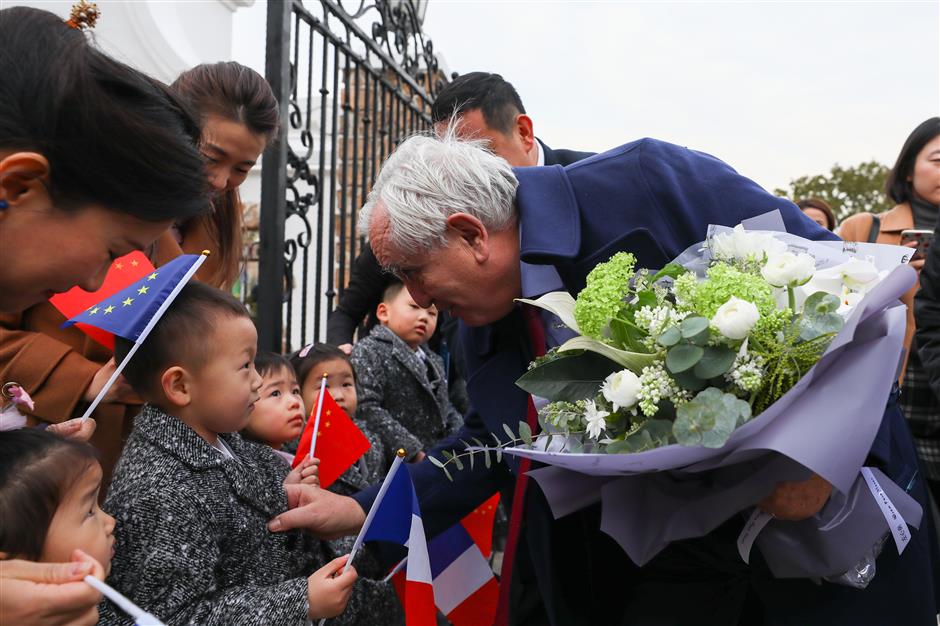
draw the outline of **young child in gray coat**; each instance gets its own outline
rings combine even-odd
[[[366,420],[371,430],[381,438],[386,451],[385,468],[391,465],[395,451],[403,447],[407,452],[407,460],[420,461],[436,442],[457,431],[464,419],[449,401],[447,379],[442,358],[426,347],[426,342],[434,332],[437,321],[437,307],[422,308],[416,303],[402,283],[396,282],[386,288],[376,312],[380,324],[354,346],[351,360],[356,373],[360,416]]]
[[[139,416],[117,468],[104,508],[117,519],[115,556],[108,582],[145,610],[169,624],[304,624],[310,619],[340,616],[331,624],[353,624],[387,607],[365,606],[354,568],[340,575],[346,556],[327,561],[323,543],[301,532],[270,533],[267,521],[288,508],[284,483],[301,480],[270,447],[242,439],[236,432],[245,427],[254,404],[258,401],[261,379],[253,364],[258,337],[245,308],[227,293],[198,283],[187,284],[128,365],[124,376],[148,404]],[[103,624],[131,623],[106,603],[100,607]],[[119,340],[115,354],[122,359],[131,344]],[[289,486],[296,491],[316,487],[300,484]]]

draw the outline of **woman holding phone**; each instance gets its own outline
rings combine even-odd
[[[904,245],[912,248],[911,266],[920,273],[927,261],[923,251],[927,251],[940,214],[940,117],[933,117],[918,125],[906,140],[886,182],[886,194],[897,205],[881,215],[866,213],[854,215],[843,222],[840,233],[844,240]],[[909,308],[905,342],[908,357],[900,379],[901,389],[900,403],[914,434],[919,454],[925,464],[934,499],[940,499],[940,371],[926,371],[918,349],[923,342],[920,331],[912,342],[915,332],[914,297],[921,286],[917,285],[902,298]],[[930,378],[938,380],[933,386],[936,392],[931,390]]]

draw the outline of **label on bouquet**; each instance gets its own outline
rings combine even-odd
[[[883,490],[870,468],[862,467],[861,472],[890,529],[895,541],[899,554],[901,554],[911,539],[911,534],[903,517]]]
[[[757,536],[766,525],[773,519],[773,515],[759,508],[755,508],[745,525],[737,540],[737,545],[740,556],[745,563],[749,563],[749,554],[753,544]]]

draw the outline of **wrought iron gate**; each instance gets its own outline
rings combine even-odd
[[[285,352],[324,336],[326,318],[348,280],[348,270],[362,243],[356,234],[356,215],[366,198],[380,164],[402,139],[431,125],[430,104],[443,81],[431,42],[424,38],[414,0],[363,0],[353,12],[345,8],[341,0],[309,0],[306,7],[301,0],[269,0],[267,10],[266,76],[280,102],[283,132],[263,156],[257,306],[259,345],[263,349]]]

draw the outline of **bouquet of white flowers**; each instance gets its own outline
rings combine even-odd
[[[600,501],[603,530],[616,539],[636,564],[644,564],[673,540],[702,536],[735,515],[753,511],[738,544],[745,561],[754,539],[771,569],[778,577],[838,577],[858,565],[890,529],[901,551],[910,535],[906,523],[918,527],[922,514],[919,504],[877,469],[863,466],[881,421],[902,355],[906,313],[898,298],[914,284],[915,272],[905,265],[908,248],[810,241],[785,233],[712,226],[707,237],[657,273],[636,268],[633,255],[622,252],[594,268],[577,298],[559,291],[527,303],[552,311],[578,335],[534,362],[516,384],[546,401],[538,413],[543,432],[535,437],[525,423],[496,452],[530,458],[548,466],[531,471],[557,518]],[[779,482],[805,479],[815,472],[834,486],[828,502],[815,517],[799,522],[781,522],[753,507]],[[459,456],[450,452],[438,465],[461,464]],[[872,568],[857,580],[841,581],[861,586],[870,578]],[[495,449],[479,446],[471,449],[488,457]]]

